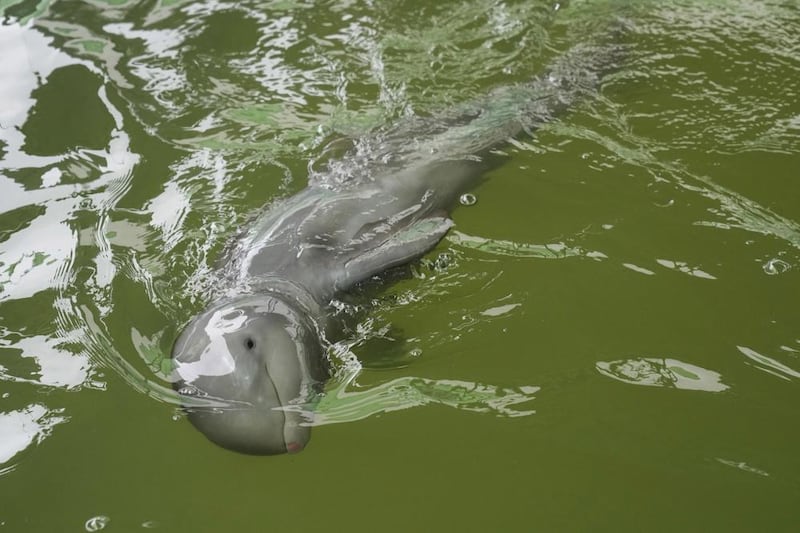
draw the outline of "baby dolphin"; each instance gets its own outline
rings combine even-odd
[[[311,438],[304,416],[329,375],[325,349],[330,313],[328,305],[337,293],[390,268],[410,262],[431,250],[454,224],[447,215],[458,199],[501,157],[490,151],[524,130],[529,133],[596,88],[602,75],[614,65],[617,48],[610,46],[576,46],[553,63],[545,73],[528,83],[500,88],[481,99],[430,118],[411,117],[360,140],[354,149],[329,165],[323,174],[310,176],[308,186],[299,193],[268,207],[236,242],[217,273],[229,283],[228,295],[212,304],[184,328],[173,347],[177,389],[184,398],[190,421],[209,439],[222,447],[249,454],[277,454],[302,450]]]

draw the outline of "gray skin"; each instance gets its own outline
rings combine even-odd
[[[254,455],[302,451],[311,436],[302,414],[327,377],[325,350],[330,301],[338,292],[395,266],[410,262],[432,249],[454,224],[447,215],[457,201],[500,157],[489,152],[523,131],[530,132],[588,93],[594,92],[602,74],[614,63],[614,48],[598,46],[580,46],[563,55],[541,76],[528,83],[495,90],[484,98],[435,117],[404,119],[394,126],[361,139],[351,151],[330,164],[324,173],[311,176],[304,191],[268,207],[236,242],[218,270],[221,278],[229,283],[228,295],[213,303],[186,326],[175,343],[172,354],[176,370],[176,388],[185,398],[189,419],[208,439],[225,448]],[[208,405],[192,403],[201,397]]]

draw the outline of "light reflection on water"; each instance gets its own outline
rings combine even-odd
[[[50,79],[67,69],[85,69],[92,78],[102,76],[92,64],[73,58],[52,46],[52,39],[33,29],[11,24],[0,26],[0,41],[10,60],[2,62],[3,75],[0,87],[5,104],[0,120],[0,140],[3,144],[3,211],[31,212],[34,216],[5,237],[0,254],[3,270],[0,276],[0,300],[8,303],[41,298],[40,293],[56,291],[51,310],[43,308],[33,324],[29,317],[5,314],[8,327],[4,327],[3,352],[6,356],[17,353],[22,360],[12,357],[0,375],[7,381],[76,391],[83,387],[102,388],[96,381],[87,349],[69,349],[65,346],[86,338],[71,326],[69,317],[76,312],[68,297],[75,289],[79,226],[75,221],[90,205],[99,215],[94,230],[100,238],[90,244],[98,249],[94,261],[93,285],[100,290],[110,284],[115,274],[108,244],[102,236],[108,211],[127,190],[138,156],[130,152],[121,114],[110,102],[104,86],[100,85],[94,96],[112,119],[114,127],[106,141],[107,149],[70,147],[64,153],[52,153],[47,143],[60,143],[54,135],[43,144],[26,130],[42,102],[33,98]],[[4,428],[9,447],[2,462],[10,460],[15,453],[49,435],[53,426],[67,418],[48,414],[61,412],[60,408],[49,408],[38,402],[4,414]],[[12,181],[11,177],[22,174],[39,175],[41,186],[32,188],[26,182]],[[20,361],[32,358],[38,368],[26,371]],[[97,301],[97,307],[109,309],[107,303]],[[12,403],[19,402],[15,395],[8,400]],[[42,334],[33,333],[44,328]]]
[[[62,416],[63,410],[51,410],[40,404],[32,404],[22,409],[0,412],[0,432],[3,436],[0,447],[0,476],[13,470],[14,465],[7,465],[13,457],[33,444],[38,444],[51,433],[56,425],[66,422],[69,418]]]
[[[742,346],[737,346],[737,349],[749,360],[748,363],[768,373],[785,380],[797,379],[800,378],[800,371],[794,369],[781,362],[774,358],[766,356],[748,347]]]
[[[721,374],[671,358],[634,358],[624,360],[596,363],[596,368],[601,374],[625,383],[648,386],[712,392],[721,392],[727,390],[728,386],[721,382]]]

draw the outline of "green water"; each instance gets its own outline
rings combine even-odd
[[[11,531],[228,531],[403,531],[795,531],[800,497],[800,112],[800,5],[793,1],[572,2],[569,6],[540,1],[152,2],[0,0],[5,15],[0,30],[0,529]],[[330,349],[336,372],[321,401],[311,443],[300,455],[246,457],[217,448],[194,429],[171,399],[167,355],[180,328],[202,309],[215,285],[214,266],[228,241],[268,201],[302,189],[309,169],[323,170],[349,140],[408,115],[425,116],[535,76],[554,57],[587,37],[610,33],[629,51],[595,94],[534,134],[501,148],[509,158],[474,191],[476,202],[453,212],[456,228],[435,250],[389,283],[368,285],[338,304],[353,315],[348,334]]]

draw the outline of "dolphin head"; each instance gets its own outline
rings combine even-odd
[[[310,438],[310,428],[303,425],[302,406],[312,400],[315,392],[320,389],[327,372],[320,335],[312,320],[300,305],[288,298],[273,294],[258,294],[235,297],[213,305],[193,320],[181,333],[174,345],[172,355],[176,372],[175,387],[183,397],[190,421],[214,443],[235,451],[253,454],[277,454],[302,450]],[[203,399],[193,403],[190,398]]]

